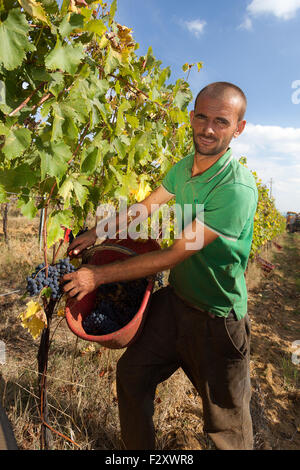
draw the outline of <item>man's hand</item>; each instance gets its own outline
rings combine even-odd
[[[79,269],[72,273],[65,274],[62,278],[62,282],[68,281],[63,288],[64,292],[71,298],[76,297],[76,300],[80,300],[86,295],[94,290],[100,285],[99,276],[99,266],[91,265],[84,265]]]
[[[94,227],[73,240],[68,249],[68,255],[72,257],[75,257],[79,255],[85,249],[95,244],[97,237],[96,232],[96,228]]]

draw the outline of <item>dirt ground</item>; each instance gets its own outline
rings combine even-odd
[[[300,355],[293,347],[296,341],[300,341],[300,233],[286,234],[277,240],[282,249],[271,246],[260,255],[265,259],[275,264],[275,269],[266,274],[256,262],[248,265],[247,280],[249,299],[248,305],[252,328],[251,365],[252,394],[251,409],[256,450],[300,450],[300,381],[299,368]],[[122,351],[114,351],[76,339],[66,326],[64,319],[58,318],[53,323],[53,337],[48,374],[48,387],[51,425],[63,435],[71,436],[79,445],[81,449],[116,449],[121,448],[115,382],[115,368]],[[35,340],[20,326],[19,313],[24,309],[27,300],[21,299],[19,293],[0,297],[0,337],[7,345],[7,363],[0,366],[0,400],[10,419],[20,448],[30,450],[39,449],[40,418],[38,408],[39,400],[36,382],[36,356],[39,340]],[[159,385],[155,400],[155,421],[158,449],[195,450],[214,450],[213,444],[203,432],[202,405],[197,393],[182,371],[178,370],[170,379]],[[16,217],[9,220],[10,249],[6,248],[0,229],[0,294],[24,286],[24,279],[41,258],[37,243],[38,221],[24,223],[23,219]],[[74,449],[79,448],[53,433],[53,449]]]
[[[258,286],[249,290],[249,312],[252,323],[251,370],[253,391],[252,404],[252,415],[255,434],[256,448],[263,449],[300,450],[300,347],[300,233],[284,234],[281,240],[282,250],[273,249],[271,254],[272,260],[276,267],[271,273],[263,276]],[[293,345],[298,340],[298,357]]]

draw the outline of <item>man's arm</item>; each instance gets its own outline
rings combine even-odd
[[[172,246],[166,249],[147,253],[116,262],[102,266],[86,265],[74,273],[66,274],[63,278],[64,281],[70,281],[64,287],[64,291],[71,297],[76,297],[77,300],[81,300],[86,294],[92,291],[102,284],[121,281],[127,281],[145,277],[172,268],[179,263],[214,241],[219,236],[195,219],[182,233],[182,237],[174,242]]]
[[[111,234],[110,238],[114,238],[119,232],[121,227],[124,228],[124,225],[127,229],[127,225],[138,217],[131,216],[131,213],[138,204],[140,204],[146,216],[145,218],[150,216],[156,208],[170,201],[175,196],[169,192],[162,186],[160,186],[152,192],[149,196],[139,203],[132,205],[122,213],[116,215],[116,230],[114,234]],[[77,256],[85,249],[95,243],[98,237],[97,234],[97,223],[93,228],[84,233],[84,234],[73,240],[68,249],[68,254],[71,256]],[[107,228],[109,221],[105,220],[105,222],[100,222],[103,227],[103,231],[108,229]]]

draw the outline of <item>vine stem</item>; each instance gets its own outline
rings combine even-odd
[[[36,93],[46,82],[42,82],[35,90],[33,90],[31,94],[15,109],[10,113],[9,112],[9,117],[13,116],[22,109],[23,109]]]

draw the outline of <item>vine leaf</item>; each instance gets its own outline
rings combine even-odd
[[[28,202],[24,204],[24,202],[20,199],[17,206],[20,208],[23,215],[24,216],[30,219],[33,219],[36,215],[38,211],[37,208],[36,208],[33,200],[29,200]]]
[[[31,52],[36,50],[35,46],[29,41],[28,36],[29,27],[24,14],[18,9],[10,10],[6,19],[2,22],[0,22],[0,64],[3,64],[7,70],[13,70],[22,64],[27,52]]]
[[[84,56],[83,44],[77,44],[75,47],[71,44],[62,44],[59,38],[56,43],[55,48],[47,55],[45,59],[45,63],[46,67],[53,71],[58,69],[73,75],[76,73],[78,67]]]
[[[12,127],[6,137],[4,147],[3,145],[2,151],[9,160],[20,156],[29,146],[31,142],[31,134],[29,130],[25,128],[13,129]]]
[[[93,19],[86,24],[84,28],[85,31],[93,33],[99,35],[97,36],[102,36],[107,29],[105,25],[102,20],[98,19]]]
[[[29,15],[38,19],[42,22],[47,24],[48,26],[52,26],[51,25],[42,5],[34,0],[18,0],[18,1],[21,6]]]
[[[47,238],[47,244],[48,248],[52,246],[55,243],[64,238],[64,227],[69,228],[71,227],[71,215],[69,211],[65,210],[58,212],[53,212],[49,218],[47,224],[48,235]]]
[[[81,14],[73,13],[68,13],[63,19],[59,27],[59,32],[63,38],[67,36],[75,30],[80,29],[78,30],[82,30],[84,25],[84,18]]]
[[[27,307],[25,311],[19,315],[21,322],[22,326],[28,330],[34,339],[40,336],[41,332],[47,325],[47,318],[42,306],[38,302],[30,301],[27,303]]]

